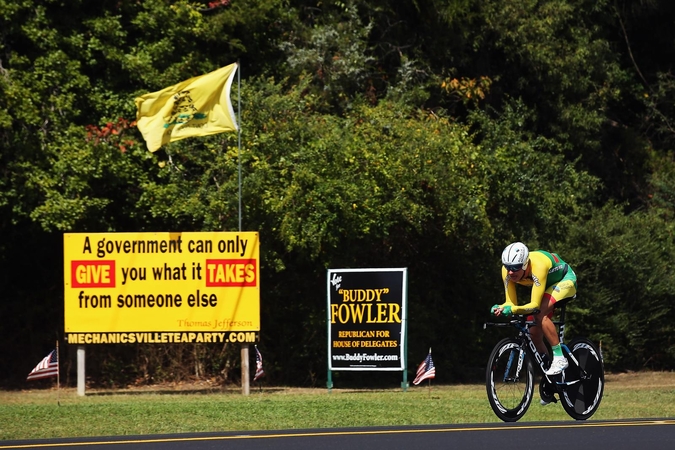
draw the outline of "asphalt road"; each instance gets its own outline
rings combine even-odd
[[[590,449],[633,450],[642,448],[650,450],[675,450],[675,419],[641,419],[636,420],[604,421],[453,425],[374,428],[323,429],[262,432],[197,433],[153,436],[80,438],[26,441],[0,441],[0,449],[25,449],[132,450],[199,450],[214,449],[237,450],[261,450],[265,449],[286,450],[342,450],[361,449],[376,450],[447,449],[480,450],[494,448],[501,450],[517,449],[522,450],[536,449],[549,450]]]

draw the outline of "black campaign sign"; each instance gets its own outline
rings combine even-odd
[[[328,298],[328,348],[329,370],[405,370],[404,354],[406,309],[406,269],[329,269],[327,278]]]

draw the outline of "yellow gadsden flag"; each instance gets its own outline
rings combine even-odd
[[[230,98],[231,85],[238,66],[234,63],[204,75],[195,77],[153,93],[146,94],[135,99],[137,110],[137,126],[141,132],[150,151],[154,152],[167,143],[190,137],[205,136],[225,132],[239,130],[236,121]]]

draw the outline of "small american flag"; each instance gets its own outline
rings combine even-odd
[[[32,380],[58,376],[58,359],[56,350],[53,350],[50,354],[45,357],[30,373],[27,378],[27,380]]]
[[[258,346],[255,346],[256,356],[256,370],[253,381],[257,381],[258,379],[264,375],[263,364],[263,360],[262,356],[257,347]]]
[[[417,370],[416,376],[413,382],[414,385],[417,385],[426,379],[430,379],[435,378],[435,367],[432,358],[430,349],[428,354],[426,358],[419,366]]]

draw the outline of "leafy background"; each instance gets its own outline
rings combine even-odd
[[[674,119],[675,4],[667,0],[482,0],[330,0],[168,1],[0,0],[0,329],[2,333],[0,386],[24,387],[25,376],[58,339],[63,343],[63,383],[75,384],[75,351],[63,342],[63,272],[62,237],[64,232],[238,230],[238,164],[242,164],[242,229],[261,232],[262,314],[261,350],[265,356],[266,383],[320,387],[326,380],[325,276],[327,268],[407,267],[409,271],[409,372],[432,346],[440,382],[479,380],[497,332],[481,329],[491,305],[502,301],[498,255],[513,240],[560,253],[579,274],[579,298],[571,304],[569,335],[584,334],[601,343],[607,370],[673,369],[675,362],[673,335],[673,214],[675,206]],[[134,98],[236,61],[241,63],[241,89],[233,89],[233,99],[241,99],[241,154],[236,133],[184,140],[149,154],[135,124]],[[207,379],[226,384],[240,382],[240,349],[237,345],[97,346],[87,349],[88,384],[110,386]],[[336,374],[336,384],[398,384],[400,375]]]

